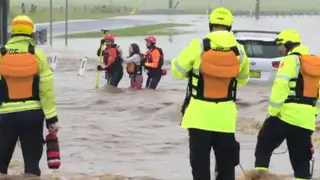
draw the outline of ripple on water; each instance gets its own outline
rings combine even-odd
[[[80,58],[72,59],[61,58],[55,72],[56,91],[58,110],[60,120],[61,130],[59,135],[63,165],[58,174],[68,179],[98,180],[134,179],[139,180],[185,180],[190,179],[191,175],[188,159],[188,137],[187,132],[178,126],[181,119],[180,106],[184,98],[186,81],[175,81],[170,75],[163,78],[157,91],[144,90],[138,91],[128,89],[129,81],[126,73],[120,84],[121,89],[104,86],[104,81],[100,80],[100,89],[94,89],[97,59],[89,59],[85,76],[77,76],[77,70]],[[238,95],[238,109],[237,138],[245,149],[240,156],[249,168],[253,166],[253,151],[257,134],[266,115],[266,108],[271,85],[257,85],[253,84],[240,89]],[[266,29],[275,28],[280,29],[289,27],[298,29],[305,43],[310,46],[312,51],[318,53],[319,41],[314,41],[314,37],[317,37],[317,31],[313,32],[316,28],[319,17],[307,17],[302,21],[297,21],[288,17],[275,18],[265,17],[258,21],[250,18],[242,17],[235,20],[235,29]],[[202,37],[207,28],[206,17],[200,19],[196,15],[197,26],[192,28],[198,33],[173,37],[173,43],[168,43],[168,37],[159,37],[159,44],[164,50],[168,59],[176,56],[181,49],[187,45],[192,37]],[[70,40],[70,47],[78,48],[79,52],[85,49],[95,54],[96,48],[95,40]],[[16,152],[10,166],[10,174],[21,174],[23,167],[21,154]],[[285,169],[289,164],[282,164],[289,160],[275,158],[271,167],[279,173],[292,174],[291,169]],[[117,40],[123,48],[132,42],[144,44],[143,38],[136,38],[118,38]],[[44,173],[43,179],[50,179],[50,171],[46,168],[45,158],[40,162]],[[320,146],[320,133],[315,133],[313,139],[316,147]],[[192,20],[192,16],[177,17],[178,21]],[[56,40],[54,44],[62,47],[63,41]],[[20,175],[10,179],[24,179]],[[314,173],[320,172],[319,167]],[[239,170],[237,174],[243,174]],[[120,175],[113,175],[119,172]],[[85,43],[85,47],[80,45]],[[166,65],[170,65],[168,60]],[[248,156],[245,151],[249,151]]]

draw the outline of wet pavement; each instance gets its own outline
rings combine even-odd
[[[187,132],[179,127],[181,117],[179,113],[181,104],[184,98],[186,81],[178,81],[168,75],[163,78],[157,91],[144,90],[135,91],[128,88],[129,84],[128,76],[126,74],[120,84],[120,89],[103,86],[98,89],[94,89],[97,58],[94,57],[96,49],[99,44],[99,39],[69,39],[69,46],[65,49],[63,39],[54,39],[54,47],[41,46],[47,53],[58,52],[62,57],[55,72],[56,93],[58,110],[60,120],[61,130],[59,134],[61,146],[63,165],[57,174],[68,179],[94,179],[117,180],[109,174],[118,174],[128,177],[137,177],[134,179],[186,180],[192,179],[188,159],[188,141]],[[239,117],[237,132],[237,138],[241,145],[241,164],[246,169],[252,169],[254,160],[253,152],[256,141],[257,130],[266,115],[266,108],[271,84],[251,84],[246,87],[239,89],[238,98]],[[241,29],[280,30],[284,28],[296,28],[301,34],[304,44],[308,45],[314,54],[318,54],[317,48],[320,44],[316,40],[318,36],[315,30],[320,17],[265,17],[258,21],[245,17],[236,17],[234,28]],[[131,18],[150,20],[154,19],[173,22],[192,22],[194,26],[181,29],[195,32],[191,34],[171,37],[158,37],[159,46],[163,48],[167,60],[177,55],[182,48],[186,46],[193,37],[203,37],[208,28],[205,16],[184,16],[171,17],[149,16],[121,17],[116,19]],[[288,153],[274,155],[270,167],[273,172],[281,174],[292,174]],[[11,167],[11,173],[15,174],[23,172],[20,148],[17,147]],[[133,42],[139,43],[145,51],[143,37],[117,38],[117,42],[127,52],[128,45]],[[77,71],[79,64],[79,59],[85,56],[90,57],[84,77],[78,76]],[[44,155],[41,165],[46,178],[49,179],[51,171],[47,169]],[[320,166],[316,163],[315,177],[320,177]],[[283,145],[275,151],[284,152],[287,146]],[[238,175],[242,175],[241,169],[237,167]],[[316,153],[314,157],[319,158],[320,154]]]

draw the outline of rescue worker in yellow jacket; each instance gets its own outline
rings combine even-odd
[[[270,159],[273,151],[286,139],[291,164],[294,171],[294,175],[297,180],[304,180],[311,179],[310,166],[310,161],[312,157],[312,149],[311,136],[315,128],[315,117],[319,110],[318,104],[319,100],[320,61],[319,57],[310,55],[306,46],[302,46],[299,34],[294,30],[285,30],[278,34],[276,41],[279,51],[286,55],[281,61],[272,88],[268,109],[269,116],[265,121],[258,135],[258,141],[256,146],[255,155],[256,159],[255,163],[255,167],[259,175],[268,170]]]
[[[218,8],[213,10],[210,16],[209,27],[210,31],[203,40],[197,39],[193,39],[189,45],[181,52],[179,56],[171,61],[171,67],[173,76],[179,79],[189,78],[188,91],[189,91],[182,111],[184,115],[181,124],[182,128],[188,129],[189,134],[190,162],[192,168],[193,180],[210,180],[210,157],[211,149],[213,149],[216,157],[216,165],[218,173],[216,179],[219,180],[235,180],[235,168],[239,163],[240,146],[235,137],[237,109],[235,104],[237,87],[243,86],[247,84],[249,77],[249,66],[248,59],[243,47],[237,43],[236,39],[231,31],[231,27],[233,22],[233,16],[229,9],[223,8]]]
[[[54,91],[53,74],[47,62],[46,55],[36,47],[36,42],[32,38],[34,30],[34,25],[31,19],[26,16],[22,15],[14,18],[11,25],[12,37],[5,46],[1,48],[0,65],[0,173],[7,174],[8,167],[18,139],[19,138],[24,159],[25,173],[40,176],[41,172],[39,166],[39,162],[42,156],[44,140],[43,137],[43,128],[44,118],[46,121],[46,125],[50,133],[57,133],[58,129],[56,124],[58,120],[57,116]]]

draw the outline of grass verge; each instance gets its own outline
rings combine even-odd
[[[108,13],[100,11],[94,11],[90,10],[86,11],[82,10],[76,10],[70,9],[68,13],[68,19],[70,20],[91,19],[97,19],[125,15],[129,15],[129,13],[115,13],[111,13],[113,12]],[[49,9],[42,9],[33,13],[26,11],[25,15],[29,16],[34,22],[35,23],[40,23],[49,22],[50,20],[50,13]],[[54,22],[59,21],[64,21],[65,19],[65,10],[54,9],[53,12],[53,20]],[[16,8],[12,8],[10,11],[9,20],[10,23],[14,17],[21,14],[21,10]]]
[[[174,35],[178,34],[187,33],[189,32],[171,29],[171,28],[176,27],[181,27],[190,26],[190,24],[174,23],[162,23],[160,24],[148,25],[126,28],[110,30],[110,34],[111,33],[118,37],[129,37],[136,36],[157,35]],[[67,37],[72,38],[98,38],[102,36],[102,32],[100,31],[98,32],[93,32],[81,33],[71,34]],[[64,34],[60,36],[56,36],[56,38],[64,38]]]

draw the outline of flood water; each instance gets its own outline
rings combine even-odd
[[[55,39],[53,48],[42,47],[49,54],[55,52],[59,53],[61,57],[55,73],[56,96],[61,129],[59,135],[61,145],[62,165],[56,175],[68,179],[81,179],[122,180],[126,177],[142,180],[190,180],[191,176],[188,155],[188,139],[187,132],[178,126],[181,119],[180,107],[185,95],[186,81],[178,81],[171,77],[170,73],[163,78],[157,91],[143,90],[139,91],[129,90],[129,78],[125,75],[120,84],[120,89],[104,86],[103,80],[100,81],[101,86],[98,90],[94,88],[97,59],[95,53],[99,43],[99,39],[70,39],[68,48],[64,48],[64,39]],[[238,104],[239,112],[237,138],[241,145],[241,154],[242,166],[246,169],[252,169],[254,160],[253,150],[255,146],[257,130],[266,115],[266,108],[271,84],[251,84],[239,90],[238,97]],[[294,28],[300,32],[304,43],[309,46],[311,51],[315,54],[320,53],[318,49],[319,45],[316,27],[320,17],[264,17],[258,21],[248,17],[236,17],[234,29],[280,30],[286,28]],[[168,66],[169,59],[177,55],[182,48],[194,37],[202,38],[208,29],[207,16],[190,16],[185,15],[176,17],[152,16],[137,16],[125,18],[148,19],[156,18],[165,21],[193,23],[194,26],[182,29],[194,32],[190,34],[171,37],[158,37],[158,45],[163,48],[166,57]],[[287,152],[273,157],[270,167],[273,172],[281,174],[292,174]],[[10,169],[10,174],[20,174],[23,170],[20,150],[17,146]],[[139,43],[145,50],[143,37],[131,37],[129,38],[116,38],[117,43],[126,51],[129,44],[133,42]],[[84,77],[78,76],[77,71],[79,64],[79,59],[85,56],[90,57]],[[47,169],[45,155],[41,163],[45,179],[51,179],[51,171]],[[320,176],[320,165],[316,164],[315,176]],[[278,152],[285,151],[286,146],[282,146],[275,151]],[[242,175],[241,169],[237,167],[238,175]],[[125,177],[111,177],[117,174]],[[316,158],[320,156],[317,152]]]

